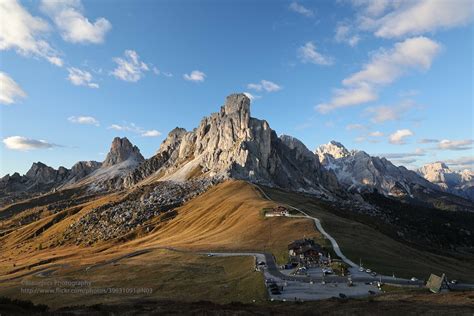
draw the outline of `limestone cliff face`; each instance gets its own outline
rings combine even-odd
[[[337,188],[337,181],[334,175],[322,168],[317,158],[297,139],[286,137],[279,138],[266,121],[250,117],[250,99],[243,94],[234,94],[227,97],[226,101],[218,113],[214,113],[204,118],[196,129],[188,132],[180,128],[173,129],[162,144],[157,154],[143,163],[125,179],[125,185],[132,185],[152,175],[164,180],[185,180],[191,177],[212,177],[241,179],[295,190],[314,191],[321,191],[323,186],[333,188]]]

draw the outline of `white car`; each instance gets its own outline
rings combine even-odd
[[[414,277],[413,277],[409,280],[413,282],[414,282],[418,281],[418,279]]]
[[[360,267],[359,270],[360,272],[364,272],[364,268],[362,267]]]
[[[366,269],[366,271],[365,269],[366,273],[371,273],[372,272],[371,269]]]

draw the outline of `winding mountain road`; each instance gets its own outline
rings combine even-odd
[[[287,216],[290,217],[309,218],[313,220],[319,232],[322,234],[330,241],[335,253],[339,256],[342,260],[353,268],[359,268],[359,266],[345,256],[339,246],[336,240],[329,234],[323,228],[319,219],[315,217],[310,216],[305,212],[293,206],[288,205],[288,207],[301,213],[304,216],[293,215]],[[267,200],[275,202],[259,187],[255,186],[262,194]]]
[[[351,274],[351,278],[353,281],[368,282],[379,280],[386,283],[393,284],[411,286],[421,286],[425,283],[419,280],[414,281],[402,278],[395,278],[392,276],[377,275],[376,277],[369,275],[368,273],[359,271],[360,266],[355,263],[344,255],[340,247],[335,238],[325,231],[319,219],[315,217],[310,216],[302,210],[293,206],[287,204],[288,207],[304,215],[290,215],[286,217],[295,218],[307,218],[313,220],[318,231],[326,237],[331,243],[333,249],[339,258],[351,267],[349,270]],[[257,190],[268,200],[274,202],[258,185],[254,185]],[[336,282],[347,282],[347,277],[339,277],[341,280],[334,276],[331,278]]]

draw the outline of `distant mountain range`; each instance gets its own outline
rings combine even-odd
[[[449,168],[444,162],[436,162],[434,163],[428,164],[418,169],[417,173],[422,176],[427,180],[437,185],[445,191],[454,194],[468,198],[474,201],[474,172],[470,170],[454,171]]]
[[[333,141],[316,149],[313,154],[299,139],[285,135],[279,137],[266,121],[250,117],[250,99],[242,93],[228,96],[220,111],[204,118],[195,130],[187,131],[182,128],[174,128],[162,143],[157,153],[145,160],[139,149],[126,138],[115,138],[104,162],[86,161],[77,162],[70,170],[63,167],[56,170],[40,162],[35,163],[23,177],[17,173],[0,178],[0,201],[2,205],[36,194],[74,187],[83,187],[93,191],[110,191],[163,180],[184,181],[196,178],[239,179],[293,191],[301,191],[331,200],[367,192],[374,192],[400,199],[406,198],[424,201],[428,195],[432,199],[442,198],[444,202],[453,200],[458,205],[472,205],[474,187],[471,171],[453,172],[443,163],[429,164],[416,172],[395,165],[385,158],[373,157],[362,151],[349,151],[340,143]]]

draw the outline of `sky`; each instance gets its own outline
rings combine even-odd
[[[253,117],[267,120],[276,133],[291,135],[303,141],[310,150],[333,139],[341,142],[349,149],[363,150],[372,155],[383,156],[395,163],[413,169],[433,161],[445,161],[453,169],[474,168],[473,30],[474,4],[469,0],[427,0],[251,1],[247,0],[225,1],[80,0],[54,1],[0,0],[0,176],[14,172],[25,173],[33,162],[40,161],[55,168],[62,166],[69,168],[79,160],[103,160],[115,136],[128,137],[147,159],[154,154],[170,130],[177,126],[192,130],[203,117],[219,110],[228,94],[245,92],[252,99],[251,112]]]

